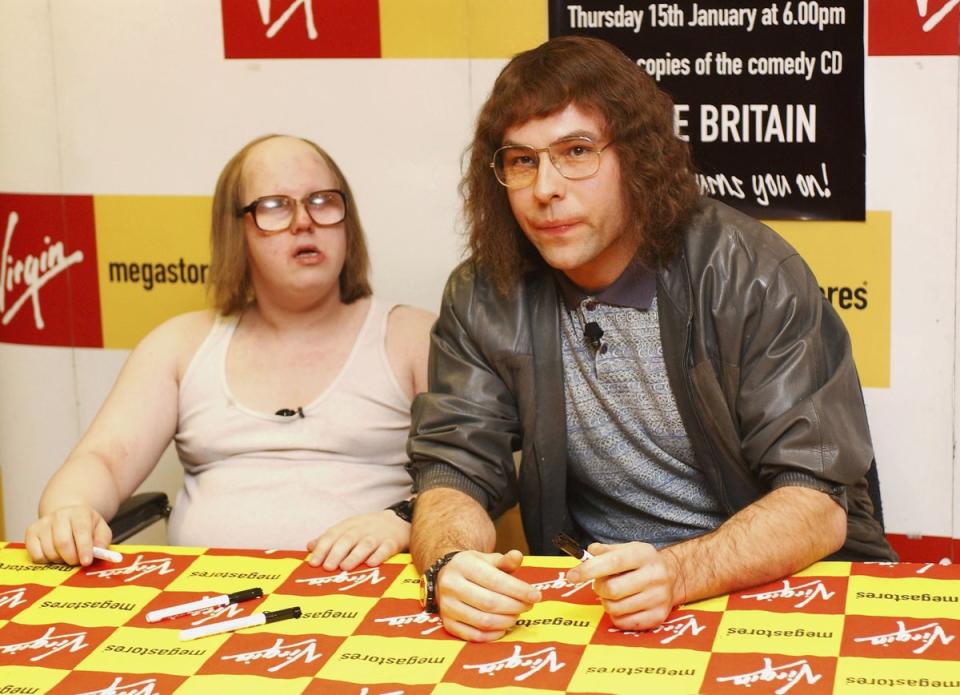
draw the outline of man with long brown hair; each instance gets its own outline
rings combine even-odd
[[[870,502],[865,477],[874,456],[848,335],[801,257],[770,229],[719,203],[698,196],[688,146],[673,135],[671,100],[629,58],[602,40],[563,36],[515,57],[501,73],[479,117],[463,187],[471,257],[451,274],[432,338],[429,392],[415,399],[409,452],[418,495],[411,548],[423,576],[425,609],[439,612],[447,630],[468,640],[496,640],[541,597],[537,589],[510,575],[521,564],[521,552],[494,553],[494,519],[518,500],[530,549],[537,554],[552,553],[551,539],[562,531],[589,545],[585,561],[567,573],[569,583],[590,581],[615,625],[626,630],[658,626],[676,605],[781,578],[827,556],[851,559],[895,559]],[[523,453],[518,471],[512,453]]]

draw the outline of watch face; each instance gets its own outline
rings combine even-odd
[[[428,594],[428,581],[425,573],[420,578],[420,599],[421,607],[425,609],[427,604]]]

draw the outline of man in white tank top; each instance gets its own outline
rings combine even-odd
[[[403,468],[411,398],[425,387],[429,329],[434,316],[415,308],[383,305],[373,299],[367,277],[368,263],[362,230],[347,180],[332,159],[312,142],[290,137],[268,136],[249,143],[223,168],[213,200],[211,287],[216,310],[179,315],[150,332],[132,352],[108,398],[81,441],[48,484],[40,501],[40,518],[27,529],[25,544],[34,561],[89,565],[94,545],[105,546],[112,540],[107,520],[148,475],[172,438],[185,468],[185,486],[178,496],[170,527],[172,542],[209,546],[309,549],[311,564],[351,569],[362,562],[376,564],[409,545],[409,523],[386,507],[410,497],[410,480]]]

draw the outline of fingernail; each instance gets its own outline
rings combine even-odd
[[[540,591],[536,590],[533,590],[528,593],[528,601],[534,603],[539,602],[542,596]]]

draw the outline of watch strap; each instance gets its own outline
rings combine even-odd
[[[439,607],[437,601],[437,578],[441,570],[461,551],[456,550],[447,553],[432,564],[425,572],[422,578],[424,585],[424,595],[423,608],[426,613],[439,613]]]
[[[392,511],[401,519],[411,524],[414,510],[415,498],[408,499],[399,501],[387,507],[386,510]]]

